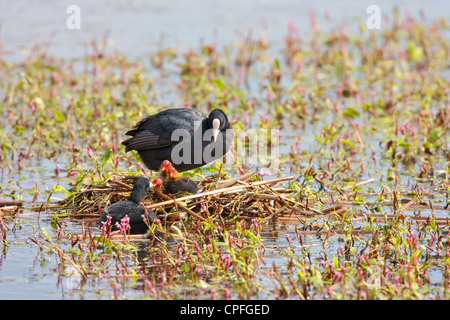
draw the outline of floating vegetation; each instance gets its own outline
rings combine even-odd
[[[143,279],[145,292],[150,291],[150,298],[182,298],[189,292],[189,282],[193,285],[191,294],[200,286],[203,292],[196,298],[230,298],[230,287],[218,292],[214,284],[225,279],[243,297],[258,296],[264,289],[258,285],[257,277],[268,273],[273,282],[275,296],[279,298],[297,297],[302,299],[327,298],[350,299],[386,299],[401,298],[412,299],[432,297],[440,292],[428,273],[429,268],[446,270],[445,257],[449,256],[448,233],[450,217],[416,214],[414,210],[448,210],[442,206],[433,206],[432,201],[425,202],[426,195],[407,200],[401,192],[378,192],[376,201],[360,203],[346,200],[350,196],[344,192],[359,190],[364,196],[374,197],[376,193],[361,192],[360,187],[373,182],[372,178],[338,190],[332,202],[320,210],[313,199],[302,202],[294,187],[293,176],[265,179],[252,172],[233,178],[217,173],[206,177],[198,184],[202,190],[200,194],[168,196],[158,192],[149,193],[142,204],[155,211],[163,223],[160,229],[174,237],[172,241],[157,239],[157,244],[146,249],[154,255],[152,263],[139,261],[135,268],[120,268],[124,278]],[[68,217],[85,222],[98,221],[99,213],[98,207],[127,197],[137,176],[110,174],[106,181],[85,186],[79,184],[79,190],[58,204],[60,209],[77,208]],[[267,266],[265,260],[266,247],[264,237],[279,237],[279,232],[264,231],[268,225],[295,225],[294,233],[284,233],[287,247],[278,253],[287,261],[281,272],[278,265]],[[132,243],[153,242],[147,235],[127,235],[116,232],[103,239],[97,234],[83,232],[82,239],[95,246],[108,243],[119,258],[117,243],[133,248]],[[322,249],[319,258],[314,258],[312,252],[318,244]],[[338,242],[336,255],[329,251],[327,245]],[[392,207],[393,213],[378,213],[380,207]],[[103,277],[116,277],[105,267]],[[184,293],[177,290],[179,281],[183,281]],[[448,284],[441,293],[448,298]],[[118,261],[122,265],[130,265],[130,262]],[[155,274],[162,275],[166,279],[155,278]],[[83,271],[85,277],[89,278],[88,271]],[[158,227],[154,227],[149,233],[154,233]],[[100,276],[95,272],[89,276]]]
[[[239,177],[233,178],[220,182],[212,176],[201,181],[199,185],[203,191],[197,194],[172,198],[157,191],[151,191],[142,203],[149,209],[156,209],[170,206],[179,208],[199,219],[205,221],[210,217],[214,219],[220,218],[225,219],[231,219],[235,217],[248,219],[257,218],[264,218],[269,211],[273,213],[269,216],[273,217],[275,211],[285,211],[288,205],[294,206],[295,201],[284,197],[282,193],[294,191],[285,188],[273,189],[270,185],[294,179],[294,176],[276,178],[267,180],[257,179],[252,172]],[[63,210],[70,209],[72,218],[95,217],[99,216],[99,209],[121,200],[126,197],[123,193],[131,190],[137,176],[129,175],[111,175],[109,179],[101,183],[83,187],[69,197],[59,202],[58,207]],[[205,201],[214,208],[212,213],[205,211],[206,205]],[[270,207],[265,203],[266,199],[272,202]],[[185,209],[191,207],[193,209]]]
[[[449,63],[448,20],[443,18],[424,25],[395,11],[382,30],[370,31],[361,24],[356,31],[343,26],[325,33],[315,24],[311,34],[300,35],[294,22],[290,22],[281,50],[275,52],[265,37],[247,36],[223,47],[205,43],[198,48],[186,51],[160,47],[142,59],[132,60],[93,41],[82,60],[57,59],[38,47],[22,63],[8,62],[2,54],[0,72],[1,112],[5,125],[0,127],[0,156],[1,182],[0,227],[3,257],[14,248],[14,238],[24,230],[30,231],[24,244],[38,246],[38,262],[58,276],[58,284],[70,279],[70,294],[93,298],[214,299],[450,299],[449,195],[450,191],[450,109],[448,73]],[[148,234],[132,236],[125,231],[102,233],[98,219],[103,208],[128,197],[137,176],[157,174],[144,169],[136,152],[126,153],[117,147],[135,122],[168,106],[187,106],[206,112],[213,108],[224,108],[237,134],[227,160],[184,173],[199,184],[201,194],[165,194],[151,190],[142,203],[156,212],[162,224],[150,226]],[[270,129],[276,133],[267,141],[258,141],[256,154],[279,141],[278,165],[267,159],[249,162],[254,131]],[[32,181],[43,167],[51,177],[52,186]]]

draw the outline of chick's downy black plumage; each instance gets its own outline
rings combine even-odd
[[[164,188],[163,193],[168,194],[172,194],[180,192],[187,192],[192,193],[194,194],[199,192],[199,190],[197,186],[193,181],[188,178],[182,178],[182,179],[174,181],[169,182],[164,185]]]
[[[146,233],[148,230],[148,224],[153,223],[157,218],[153,211],[144,208],[140,203],[151,188],[151,183],[147,177],[139,177],[136,181],[128,200],[116,202],[103,210],[99,220],[105,224],[109,215],[111,218],[110,224],[112,227],[112,231],[117,230],[116,222],[121,223],[121,221],[125,216],[129,216],[130,233],[137,234]],[[147,221],[144,220],[143,215]]]
[[[197,184],[188,177],[178,177],[178,173],[174,167],[169,169],[169,180],[164,183],[164,194],[171,194],[179,192],[187,192],[195,194],[199,192]],[[172,173],[174,171],[177,173]]]
[[[179,172],[193,169],[214,161],[224,156],[228,151],[234,136],[233,129],[225,113],[219,109],[212,110],[208,115],[196,110],[184,108],[173,108],[161,111],[138,122],[134,128],[125,134],[133,136],[121,143],[126,146],[125,151],[136,150],[147,168],[157,171],[164,160],[168,159]]]

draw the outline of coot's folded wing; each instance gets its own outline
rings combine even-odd
[[[138,150],[136,151],[142,150],[153,149],[165,147],[172,145],[174,142],[167,140],[162,139],[159,135],[155,134],[146,129],[143,130],[139,130],[135,132],[133,137],[121,142],[126,146],[125,151],[127,152],[133,150]]]
[[[144,150],[161,148],[174,145],[180,142],[180,139],[173,139],[172,136],[173,132],[178,129],[185,129],[191,136],[194,134],[195,122],[201,123],[207,116],[198,111],[182,108],[177,108],[175,109],[168,109],[154,115],[148,117],[138,122],[134,128],[126,133],[126,135],[131,135],[131,138],[122,142],[126,147],[126,152],[133,150]]]

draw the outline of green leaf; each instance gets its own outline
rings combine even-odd
[[[71,194],[70,192],[65,189],[65,188],[58,184],[52,187],[51,192],[52,193],[56,191],[63,191],[68,198]]]
[[[360,115],[358,111],[357,111],[353,108],[351,107],[347,107],[344,113],[345,116],[348,116],[352,118],[358,117]]]
[[[223,80],[219,78],[217,78],[213,80],[213,82],[219,89],[223,90],[227,88],[227,87]]]
[[[395,174],[393,170],[391,169],[390,169],[387,174],[387,180],[390,181],[395,179]]]
[[[191,264],[188,262],[184,263],[180,268],[180,271],[183,272],[189,272],[191,268]]]
[[[56,122],[59,123],[64,122],[66,119],[65,115],[57,110],[53,110],[53,114],[54,112]]]
[[[44,227],[41,227],[41,231],[43,235],[43,236],[47,241],[51,241],[51,237],[50,235]]]
[[[279,59],[275,59],[274,62],[274,67],[280,70],[281,66]]]
[[[133,278],[132,283],[134,284],[136,283],[138,279],[138,275],[137,275],[136,271],[131,268],[130,269],[131,273],[133,274]]]
[[[82,182],[84,178],[88,175],[89,172],[87,171],[82,172],[76,179],[75,184],[75,186],[76,186]]]
[[[50,223],[53,229],[57,230],[59,227],[58,222],[57,224],[58,218],[58,217],[56,214],[54,215],[53,216]]]
[[[35,102],[37,106],[40,110],[44,110],[45,108],[45,106],[43,100],[39,97],[35,97]]]
[[[320,136],[313,133],[313,135],[319,143],[322,143],[322,138]]]
[[[106,166],[105,165],[110,159],[113,153],[112,148],[109,146],[106,150],[102,158],[102,167]]]
[[[342,141],[344,148],[349,149],[351,149],[354,145],[354,143],[348,140],[344,139],[342,139]]]

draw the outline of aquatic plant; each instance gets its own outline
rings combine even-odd
[[[0,127],[1,196],[14,203],[0,206],[0,231],[3,253],[14,248],[12,238],[26,216],[48,223],[45,228],[34,228],[28,242],[37,246],[41,263],[53,259],[53,270],[60,280],[74,279],[73,291],[83,294],[90,281],[107,281],[94,297],[125,298],[133,287],[140,298],[156,299],[192,298],[213,299],[449,299],[449,286],[449,136],[448,58],[447,19],[438,19],[425,24],[396,11],[385,22],[385,28],[374,33],[361,22],[355,31],[344,25],[323,33],[311,12],[311,33],[301,33],[292,20],[280,50],[275,50],[264,33],[260,37],[250,34],[223,46],[205,43],[190,50],[158,47],[146,57],[132,60],[94,41],[85,47],[88,54],[78,61],[56,58],[39,46],[22,62],[13,62],[0,55],[0,87],[4,125]],[[242,142],[236,138],[229,159],[185,173],[200,183],[205,193],[198,196],[149,194],[143,202],[156,210],[162,224],[152,227],[147,235],[136,236],[102,229],[97,220],[102,207],[126,198],[137,175],[156,175],[143,167],[136,152],[126,154],[119,147],[126,131],[139,119],[172,105],[195,108],[205,112],[217,106],[225,109],[236,129],[248,131]],[[280,146],[279,167],[266,159],[253,163],[239,158],[251,150],[252,129],[272,129],[277,133],[257,148]],[[53,186],[37,183],[25,184],[29,172],[39,162],[51,163]]]

